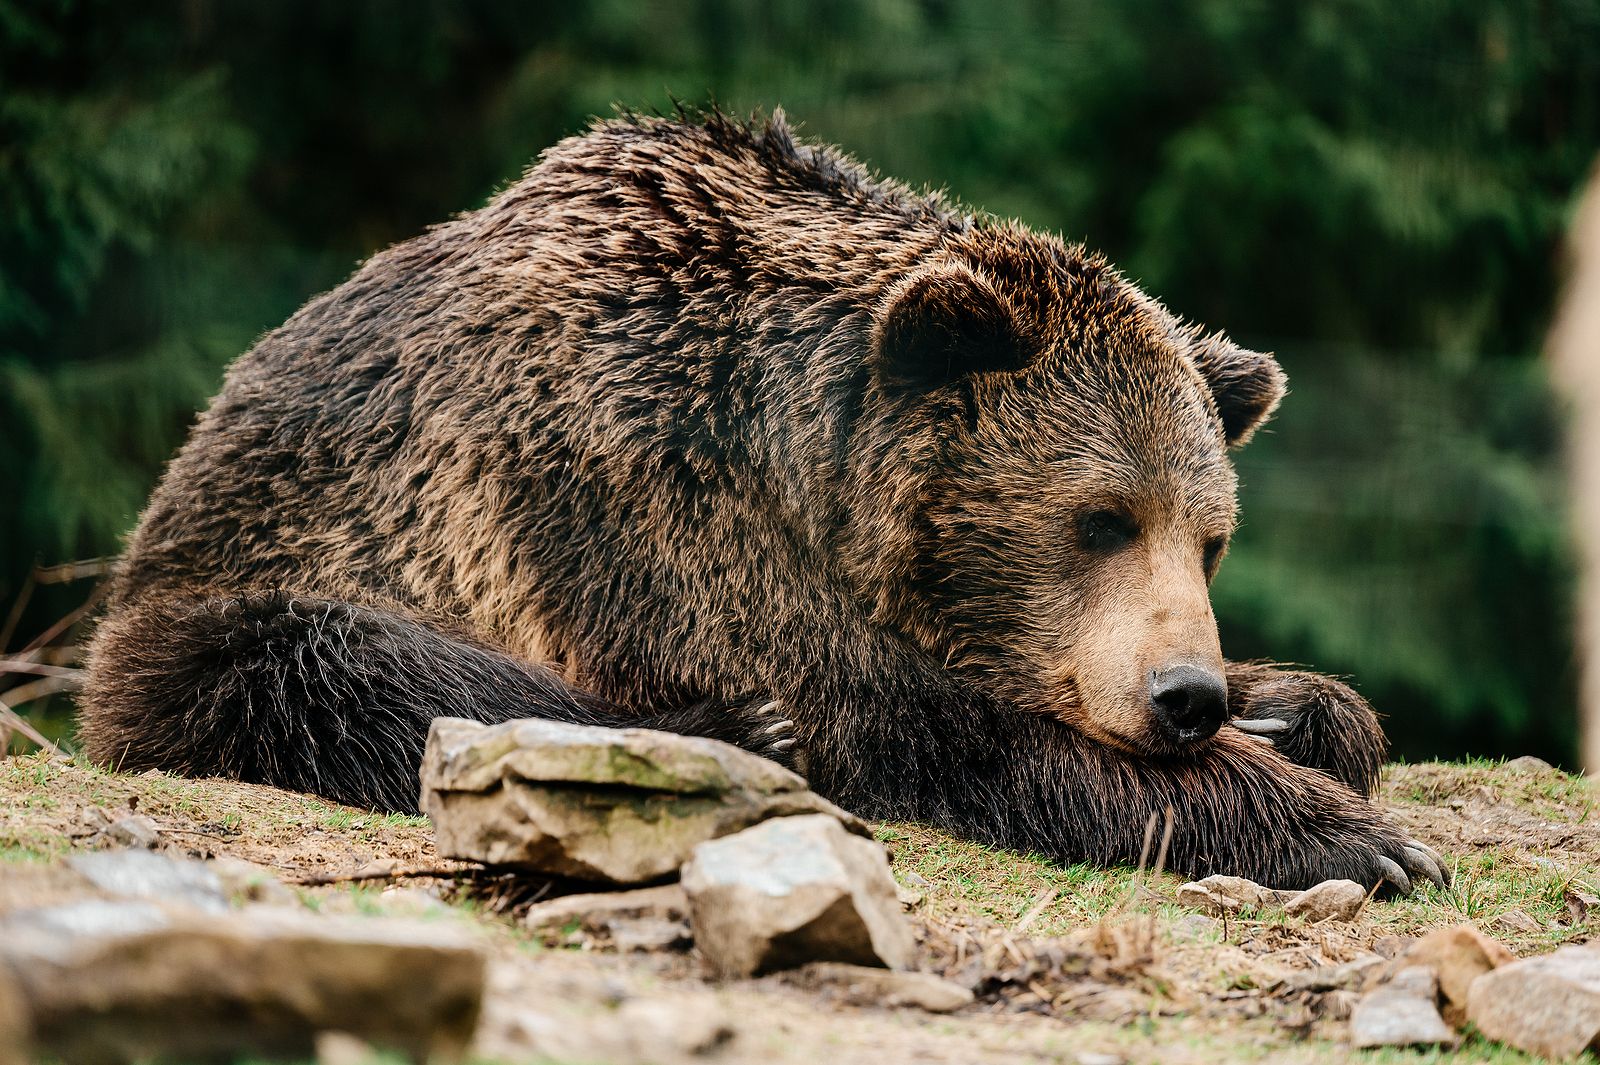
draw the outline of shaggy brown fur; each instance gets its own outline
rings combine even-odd
[[[1152,675],[1176,663],[1221,690],[1223,666],[1206,592],[1234,522],[1234,479],[1225,446],[1245,440],[1283,393],[1274,361],[1188,328],[1086,251],[873,178],[833,150],[797,144],[779,117],[753,127],[713,118],[612,120],[557,146],[491,204],[378,255],[244,355],[164,477],[132,541],[92,654],[82,733],[98,760],[269,782],[356,803],[411,809],[426,722],[440,713],[494,720],[529,715],[707,733],[782,757],[786,726],[756,709],[778,701],[817,789],[867,817],[920,819],[992,843],[1097,863],[1136,859],[1149,815],[1173,807],[1172,867],[1188,874],[1224,871],[1286,886],[1345,876],[1367,883],[1440,870],[1367,802],[1384,746],[1369,708],[1346,687],[1314,675],[1227,666],[1232,727],[1175,730],[1152,709]]]

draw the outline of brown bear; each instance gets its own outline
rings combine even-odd
[[[988,843],[1098,864],[1137,860],[1150,816],[1173,810],[1169,866],[1187,875],[1228,872],[1287,887],[1339,876],[1408,889],[1414,876],[1444,882],[1443,863],[1369,803],[1384,745],[1370,707],[1337,681],[1223,661],[1207,592],[1235,524],[1235,479],[1228,455],[1275,407],[1285,382],[1274,360],[1185,325],[1086,250],[877,178],[835,150],[796,142],[780,116],[747,124],[715,115],[613,119],[556,146],[490,204],[381,253],[244,354],[162,479],[130,543],[92,648],[81,729],[91,756],[129,772],[151,768],[274,784],[364,806],[414,809],[421,747],[431,717],[538,717],[710,735],[802,764],[815,789],[868,818],[916,819]]]

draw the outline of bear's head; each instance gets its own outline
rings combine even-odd
[[[1226,551],[1236,521],[1236,480],[1229,454],[1269,416],[1284,392],[1285,378],[1276,361],[1185,325],[1095,257],[1019,229],[1006,229],[961,253],[908,270],[886,289],[874,312],[869,359],[870,403],[898,437],[891,502],[868,520],[879,533],[866,569],[880,578],[870,593],[879,615],[956,672],[1021,708],[1056,715],[1101,741],[1145,753],[1172,753],[1206,741],[1226,719],[1226,685],[1208,587]]]

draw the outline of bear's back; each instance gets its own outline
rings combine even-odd
[[[112,601],[140,595],[272,588],[392,605],[502,636],[532,612],[527,561],[545,538],[563,544],[582,526],[623,524],[675,505],[654,489],[664,473],[727,487],[755,467],[772,471],[775,437],[757,425],[764,411],[826,404],[820,390],[854,374],[871,304],[886,282],[973,222],[932,197],[878,179],[830,149],[797,145],[779,115],[759,128],[715,117],[699,122],[649,118],[611,121],[557,145],[489,204],[374,256],[341,286],[313,300],[233,364],[222,390],[164,476],[132,540]],[[824,378],[818,385],[812,356],[828,346]]]

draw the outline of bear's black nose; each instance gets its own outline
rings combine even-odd
[[[1192,664],[1179,664],[1155,671],[1150,678],[1150,699],[1157,721],[1172,739],[1181,743],[1192,743],[1213,735],[1226,719],[1226,685],[1221,675]]]

